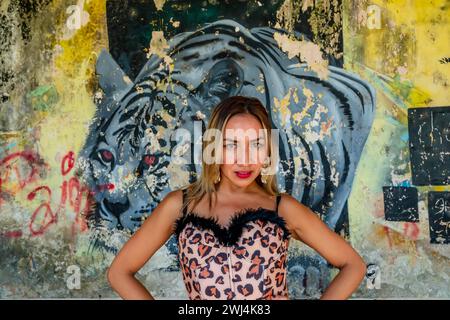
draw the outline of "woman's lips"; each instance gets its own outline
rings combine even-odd
[[[235,172],[238,177],[244,179],[250,177],[251,173],[251,171],[237,171]]]

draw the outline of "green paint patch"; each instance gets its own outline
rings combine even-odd
[[[27,94],[27,99],[29,103],[31,103],[33,110],[40,111],[48,111],[52,109],[59,100],[59,96],[56,88],[52,85],[44,85],[39,87]]]

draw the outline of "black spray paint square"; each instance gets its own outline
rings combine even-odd
[[[437,192],[431,191],[428,195],[428,212],[429,216],[430,238],[430,243],[443,243],[447,244],[450,243],[450,234],[449,230],[450,226],[450,192]]]
[[[383,187],[384,204],[385,220],[392,221],[396,221],[415,222],[419,221],[418,208],[418,193],[416,188],[412,187],[388,186]]]
[[[408,110],[408,120],[409,142],[412,177],[412,181],[414,185],[446,185],[450,184],[450,107],[432,107],[430,108],[412,108]]]

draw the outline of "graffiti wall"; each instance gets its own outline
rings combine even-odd
[[[353,298],[450,298],[450,155],[450,45],[448,41],[450,1],[351,1],[341,0],[204,1],[7,0],[0,5],[0,298],[117,298],[106,280],[106,269],[125,241],[137,230],[167,193],[194,181],[201,170],[195,154],[197,139],[181,140],[178,132],[201,132],[206,128],[211,111],[222,99],[234,95],[258,97],[267,108],[273,127],[279,129],[279,161],[277,173],[278,187],[309,207],[333,230],[352,244],[368,264],[368,272]],[[313,299],[319,297],[338,270],[303,243],[291,239],[288,261],[288,290],[292,299]],[[171,238],[136,275],[157,299],[183,299],[187,297],[178,262],[175,237]]]

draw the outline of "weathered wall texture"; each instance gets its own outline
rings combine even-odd
[[[237,94],[257,97],[266,105],[274,126],[280,130],[279,187],[313,209],[338,234],[349,240],[370,266],[366,278],[353,298],[450,297],[450,192],[450,110],[449,103],[450,45],[448,40],[450,1],[340,1],[336,0],[234,1],[116,1],[96,0],[62,1],[40,0],[8,0],[0,5],[0,298],[74,297],[95,298],[117,297],[109,287],[104,272],[123,243],[138,228],[166,193],[194,180],[201,167],[186,162],[192,159],[191,145],[170,140],[172,133],[181,128],[194,132],[194,120],[206,125],[211,110],[222,98]],[[288,262],[288,286],[293,299],[318,297],[337,271],[307,246],[292,239]],[[173,236],[137,275],[157,298],[186,298],[176,255],[176,245]]]
[[[344,4],[344,54],[345,68],[359,74],[377,88],[377,109],[374,123],[355,179],[349,203],[351,237],[354,244],[379,273],[381,282],[380,289],[361,290],[360,295],[366,297],[449,297],[450,271],[449,225],[450,221],[449,200],[450,164],[449,152],[450,98],[449,84],[450,68],[448,61],[450,45],[448,40],[450,1],[358,1]]]

